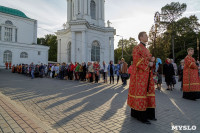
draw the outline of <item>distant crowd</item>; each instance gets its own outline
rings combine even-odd
[[[121,61],[119,61],[117,65],[114,65],[112,60],[108,65],[104,62],[103,61],[102,65],[97,62],[80,63],[76,62],[73,64],[72,62],[69,64],[64,63],[60,64],[48,64],[50,65],[40,64],[40,65],[32,63],[30,65],[26,64],[13,65],[12,68],[12,73],[17,73],[29,76],[33,79],[39,77],[44,78],[42,77],[50,78],[54,78],[62,80],[66,80],[85,81],[98,83],[101,77],[106,84],[107,82],[108,75],[110,79],[110,84],[112,83],[114,84],[115,79],[114,81],[115,74],[117,77],[117,83],[119,82],[120,76],[124,85],[126,85],[126,81],[129,77],[128,72],[128,66],[124,59],[122,57]]]

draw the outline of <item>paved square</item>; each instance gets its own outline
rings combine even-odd
[[[101,83],[97,84],[85,82],[70,81],[53,79],[41,78],[32,79],[23,75],[15,74],[5,70],[0,70],[0,91],[1,93],[17,103],[15,106],[21,106],[31,114],[38,118],[44,124],[52,128],[52,130],[43,128],[46,132],[55,132],[55,131],[63,133],[70,132],[82,133],[93,132],[91,133],[102,132],[116,133],[120,132],[125,133],[144,133],[148,132],[152,133],[179,132],[184,132],[184,131],[171,131],[172,125],[186,125],[190,126],[194,125],[197,126],[197,130],[193,131],[186,131],[185,132],[200,133],[200,100],[194,101],[186,100],[182,98],[182,93],[180,90],[180,83],[177,84],[174,91],[165,91],[166,86],[164,82],[163,85],[162,92],[156,91],[156,116],[158,120],[150,125],[145,125],[130,117],[130,109],[126,103],[128,92],[128,85],[124,87],[119,84],[107,84]],[[21,131],[24,127],[12,120],[14,119],[9,119],[9,113],[2,109],[0,105],[0,132],[16,132]],[[11,124],[16,127],[16,131],[12,128]],[[27,121],[31,118],[24,118],[24,121]],[[27,132],[32,129],[31,128],[27,128]]]

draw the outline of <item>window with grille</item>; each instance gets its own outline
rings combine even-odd
[[[7,41],[11,42],[12,40],[12,28],[5,27],[5,33],[4,40]]]
[[[20,54],[20,58],[28,58],[28,53],[24,52],[23,52]]]
[[[91,61],[100,61],[100,46],[98,42],[96,41],[94,41],[92,45],[91,54]]]
[[[8,20],[4,23],[7,25],[13,25],[13,23],[9,20]]]

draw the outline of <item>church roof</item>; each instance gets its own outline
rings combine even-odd
[[[0,12],[7,14],[8,14],[20,17],[27,18],[28,18],[22,11],[15,9],[2,6],[0,6]]]

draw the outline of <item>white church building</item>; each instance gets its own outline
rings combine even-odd
[[[110,60],[114,61],[114,35],[116,34],[116,30],[112,27],[110,27],[110,23],[108,20],[108,27],[105,26],[105,0],[67,0],[67,23],[63,25],[63,29],[56,32],[57,37],[58,41],[58,49],[57,62],[61,63],[64,62],[68,63],[73,62],[79,62],[79,63],[91,61],[99,61],[101,64],[104,60],[108,64]]]
[[[47,64],[48,62],[48,53],[49,47],[45,46],[38,45],[37,42],[37,20],[32,19],[27,17],[24,13],[18,10],[2,6],[0,6],[0,67],[4,67],[5,66],[5,62],[11,62],[13,66],[13,64],[29,64],[33,62],[34,64],[38,64],[42,63]]]

